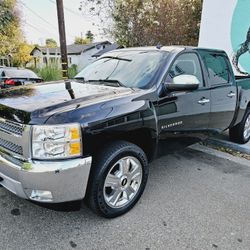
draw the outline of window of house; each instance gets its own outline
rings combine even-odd
[[[43,63],[47,65],[47,58],[45,57],[43,57]]]
[[[51,64],[54,64],[55,63],[55,59],[56,58],[52,57],[49,59]]]

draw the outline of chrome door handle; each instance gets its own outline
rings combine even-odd
[[[237,95],[233,92],[230,92],[227,96],[230,98],[235,97]]]
[[[203,98],[197,102],[202,105],[203,105],[207,103],[210,103],[210,100],[205,98]]]

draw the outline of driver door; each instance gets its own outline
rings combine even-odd
[[[180,134],[189,134],[203,132],[208,129],[210,110],[211,107],[210,102],[210,89],[207,87],[203,77],[200,60],[197,54],[192,52],[182,54],[176,58],[166,78],[166,83],[175,83],[175,76],[185,75],[194,76],[199,80],[199,86],[197,90],[181,91],[170,91],[163,97],[159,99],[157,110],[158,120],[159,122],[158,127],[160,138],[165,136],[167,134],[171,134],[171,136],[177,136]]]

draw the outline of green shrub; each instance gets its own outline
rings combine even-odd
[[[47,66],[42,68],[37,71],[39,72],[37,72],[40,77],[45,81],[52,81],[61,80],[62,78],[62,73],[60,69],[59,69],[57,65],[49,65]]]
[[[78,72],[77,69],[77,65],[73,64],[69,69],[68,67],[68,75],[69,79],[71,79],[75,77]]]

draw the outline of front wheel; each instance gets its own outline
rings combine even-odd
[[[123,141],[119,141],[112,144],[104,151],[101,154],[94,162],[93,168],[88,189],[88,201],[89,205],[93,211],[107,218],[113,218],[122,215],[131,209],[137,202],[141,196],[147,183],[148,173],[148,164],[146,155],[139,147],[131,143]]]
[[[234,142],[242,144],[249,142],[250,138],[250,108],[247,109],[242,121],[238,125],[234,127],[229,130],[230,139]]]

